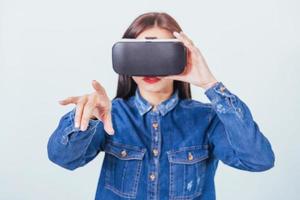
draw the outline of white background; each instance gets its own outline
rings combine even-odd
[[[113,42],[120,38],[131,22],[140,14],[150,11],[164,11],[173,16],[202,52],[211,70],[217,79],[223,82],[231,92],[237,94],[249,107],[262,132],[270,141],[276,156],[275,167],[268,171],[257,173],[238,170],[227,166],[220,162],[216,177],[217,200],[263,200],[267,199],[278,200],[286,199],[291,200],[299,199],[300,158],[299,135],[300,126],[299,119],[300,105],[299,62],[299,18],[299,1],[294,0],[210,1],[180,1],[170,0],[100,1],[54,0],[50,1],[32,0],[0,0],[0,119],[0,148],[1,152],[0,179],[0,199],[19,200],[29,199],[58,200],[64,199],[83,200],[94,198],[103,158],[103,153],[87,165],[74,171],[68,171],[48,161],[46,145],[49,137],[56,127],[61,116],[74,106],[60,106],[57,101],[72,95],[80,95],[92,92],[91,80],[95,79],[101,82],[111,99],[116,95],[117,75],[113,70],[111,63],[111,49]],[[202,88],[192,87],[193,99],[208,102]]]

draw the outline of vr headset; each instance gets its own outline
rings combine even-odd
[[[177,39],[121,39],[115,43],[112,48],[112,62],[114,71],[119,74],[131,76],[161,76],[176,75],[181,73],[186,65],[187,59],[187,50],[183,43]]]

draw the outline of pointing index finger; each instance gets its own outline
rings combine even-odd
[[[103,93],[104,88],[103,88],[99,82],[95,80],[93,80],[92,83],[93,86],[96,91],[100,93]]]
[[[92,83],[93,87],[98,94],[103,95],[106,97],[107,97],[106,92],[104,88],[98,81],[95,80],[94,79]]]

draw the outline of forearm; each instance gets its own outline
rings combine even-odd
[[[275,157],[271,147],[271,145],[267,138],[263,135],[253,118],[249,108],[239,97],[232,93],[220,82],[219,82],[212,87],[206,90],[205,93],[212,103],[213,112],[211,116],[212,120],[218,120],[220,121],[217,126],[214,134],[226,134],[225,140],[227,138],[228,145],[236,157],[231,160],[226,160],[234,166],[240,165],[240,167],[251,170],[261,170],[269,168],[273,166]],[[218,136],[214,136],[215,139],[214,143],[217,144],[223,141],[217,141]],[[234,159],[238,158],[240,163],[234,162]],[[222,154],[219,152],[215,152],[220,155]],[[217,151],[222,151],[219,148]],[[231,155],[231,152],[227,153]]]
[[[82,132],[79,128],[75,128],[74,123],[75,107],[73,110],[64,115],[61,119],[57,128],[52,134],[49,139],[47,147],[48,152],[48,156],[51,161],[65,168],[73,170],[74,169],[85,164],[86,163],[85,159],[88,148],[92,141],[96,131],[96,128],[99,122],[98,120],[90,120],[87,130],[83,131]]]

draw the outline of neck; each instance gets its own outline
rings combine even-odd
[[[149,91],[141,89],[139,89],[141,96],[148,101],[151,105],[155,106],[159,104],[170,97],[172,95],[173,91],[173,87],[169,88],[167,88],[167,89],[156,92]]]

